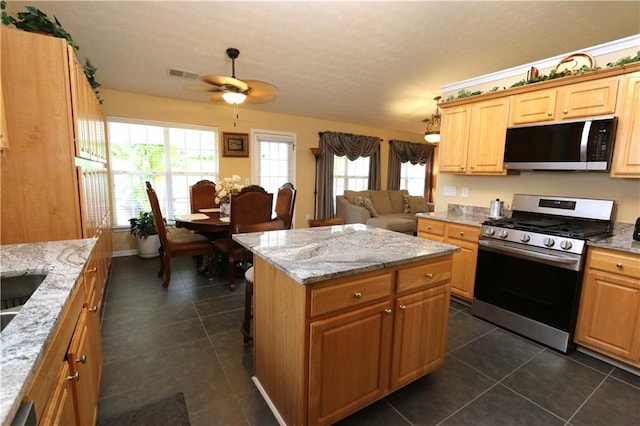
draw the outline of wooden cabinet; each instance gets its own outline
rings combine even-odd
[[[258,256],[254,256],[254,266],[258,282],[254,288],[255,347],[254,368],[261,391],[272,403],[285,423],[303,425],[331,424],[440,366],[444,360],[449,303],[451,268],[451,255],[424,261],[302,286]]]
[[[477,265],[478,245],[480,228],[468,225],[464,225],[425,218],[418,218],[418,237],[448,243],[459,246],[461,251],[453,254],[451,278],[451,293],[468,301],[472,301],[474,292],[476,263]]]
[[[93,94],[73,51],[63,39],[27,32],[2,26],[1,64],[3,96],[7,130],[11,137],[11,148],[4,151],[1,160],[1,202],[2,210],[0,244],[7,244],[73,239],[101,236],[100,227],[111,225],[108,219],[110,201],[108,179],[107,148],[104,120],[99,103]]]
[[[640,368],[640,255],[597,248],[589,248],[585,276],[583,282],[581,298],[575,337],[575,341],[579,344],[634,366]]]
[[[69,425],[77,424],[76,420],[74,400],[72,390],[72,380],[75,380],[75,377],[71,375],[70,365],[66,362],[61,362],[52,393],[45,410],[42,415],[38,423],[39,425],[44,426]]]
[[[556,121],[575,118],[611,114],[615,113],[619,82],[620,77],[614,77],[568,85],[552,89],[541,90],[520,94],[513,96],[511,114],[509,124],[515,125],[548,121]]]
[[[611,177],[627,177],[640,178],[640,71],[624,77],[623,94],[620,101],[617,115],[618,117],[618,124],[611,173]]]
[[[479,174],[504,174],[503,162],[504,146],[510,101],[509,97],[504,97],[453,108],[443,108],[442,138],[439,150],[439,171],[446,173]]]

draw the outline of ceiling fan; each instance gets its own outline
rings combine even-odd
[[[210,99],[215,102],[223,101],[235,105],[243,103],[257,104],[271,101],[275,98],[277,91],[276,87],[266,82],[255,80],[241,80],[236,78],[235,73],[235,60],[240,54],[239,50],[235,48],[229,48],[225,50],[227,55],[232,61],[232,76],[205,75],[200,78],[208,86],[186,86],[185,89],[195,91],[213,92]]]

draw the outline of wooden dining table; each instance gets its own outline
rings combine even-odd
[[[228,232],[230,224],[228,220],[221,219],[219,211],[207,211],[205,212],[186,214],[179,214],[175,216],[176,227],[183,228],[201,233],[207,235],[219,234],[221,232]]]

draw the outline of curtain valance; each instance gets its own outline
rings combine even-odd
[[[321,145],[336,156],[346,156],[351,162],[360,157],[369,157],[374,155],[378,150],[381,140],[379,137],[360,135],[356,135],[348,133],[332,132],[319,132]]]
[[[414,165],[419,164],[425,164],[430,161],[434,150],[434,146],[429,144],[423,144],[397,140],[389,140],[391,154],[394,153],[401,163],[410,162]]]

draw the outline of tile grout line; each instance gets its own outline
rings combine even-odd
[[[582,403],[569,418],[566,423],[570,423],[573,419],[584,406],[604,383],[609,376],[610,378],[612,371],[613,373],[613,368],[601,381],[594,389],[585,399]]]

